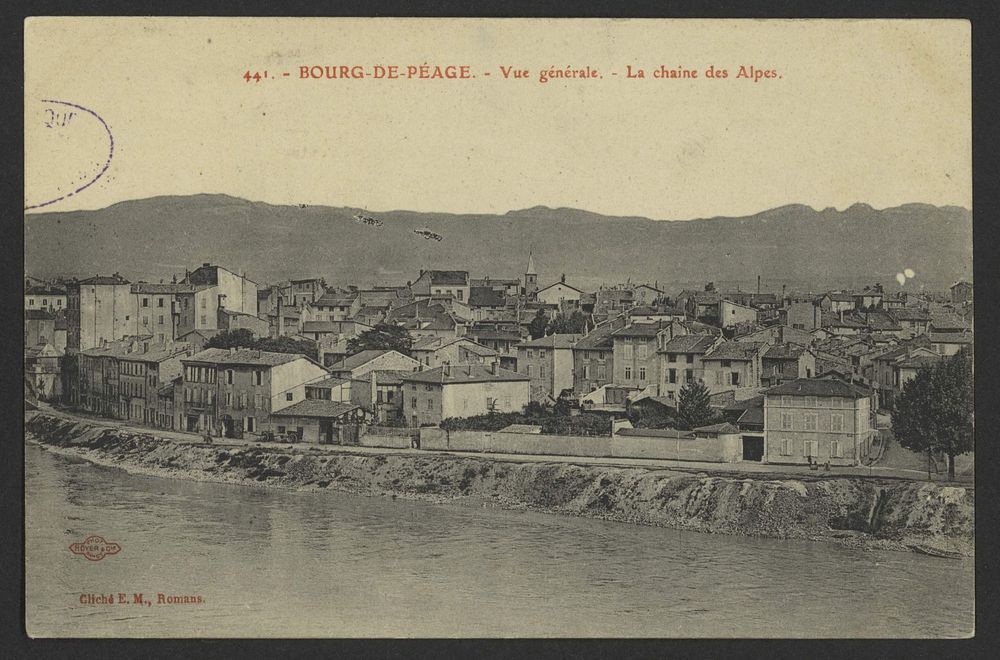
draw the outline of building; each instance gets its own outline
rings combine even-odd
[[[702,356],[704,375],[703,381],[711,393],[740,388],[756,388],[761,386],[762,366],[762,358],[769,345],[767,343],[725,341],[719,343]]]
[[[517,370],[517,352],[516,345],[523,341],[516,323],[510,324],[499,323],[493,324],[476,323],[468,329],[465,336],[479,344],[495,351],[500,359],[500,367],[515,371]]]
[[[964,348],[970,347],[974,344],[973,333],[969,331],[961,332],[932,332],[927,334],[932,350],[939,354],[946,356],[951,356],[957,353]]]
[[[812,378],[817,374],[816,367],[816,357],[814,353],[802,345],[791,343],[778,343],[768,347],[762,357],[762,367],[761,384],[766,387],[775,386],[788,381],[803,378]]]
[[[216,325],[218,330],[222,332],[233,332],[237,330],[248,330],[255,337],[268,337],[270,334],[270,328],[268,320],[260,318],[256,316],[228,309],[220,306],[217,310],[217,318]]]
[[[61,360],[64,354],[62,350],[47,342],[24,346],[24,375],[26,383],[29,383],[35,398],[45,401],[54,402],[61,400],[63,394]]]
[[[950,286],[951,300],[952,304],[960,304],[966,302],[971,302],[973,299],[973,283],[963,280],[959,280]]]
[[[530,401],[530,377],[503,369],[495,362],[489,365],[447,365],[420,372],[410,373],[402,377],[403,385],[403,408],[404,414],[411,427],[436,425],[446,418],[467,417],[495,412],[520,412]]]
[[[417,360],[394,350],[377,350],[373,349],[362,351],[330,366],[329,371],[332,375],[341,378],[358,379],[374,370],[399,370],[411,372],[421,370],[421,363]]]
[[[573,347],[573,391],[580,396],[585,395],[613,382],[614,374],[614,341],[610,334],[626,326],[628,320],[623,314],[600,323],[590,332],[579,339]]]
[[[120,388],[121,374],[120,360],[130,354],[148,350],[150,337],[125,337],[116,341],[103,340],[100,346],[81,350],[78,354],[76,372],[77,386],[70,402],[88,412],[109,418],[124,419],[126,414],[126,407],[123,403],[123,394]]]
[[[143,350],[123,353],[118,359],[119,407],[118,418],[153,426],[164,423],[159,415],[160,411],[159,390],[163,385],[172,383],[175,378],[181,376],[183,370],[182,359],[194,353],[190,345],[182,344],[154,345],[144,343]]]
[[[36,310],[47,310],[53,312],[63,311],[67,305],[67,293],[65,289],[56,286],[44,284],[26,287],[24,294],[24,307],[25,311]]]
[[[429,336],[415,340],[411,348],[411,355],[425,368],[432,368],[446,364],[482,364],[490,362],[500,354],[495,350],[479,344],[467,337],[453,337],[445,338],[433,336]]]
[[[835,379],[798,379],[766,390],[764,396],[764,415],[765,461],[771,463],[807,464],[811,462],[844,466],[860,464],[870,453],[872,434],[870,393],[860,387]]]
[[[736,325],[748,323],[755,324],[758,322],[758,310],[748,305],[743,305],[733,301],[724,298],[719,301],[718,307],[719,311],[718,321],[721,327],[728,328]]]
[[[71,352],[99,347],[104,342],[116,341],[134,332],[136,311],[129,281],[117,274],[110,276],[98,276],[68,283],[66,291],[67,347]]]
[[[528,299],[533,299],[538,290],[538,276],[533,259],[533,255],[530,251],[527,265],[524,276],[524,294]]]
[[[327,292],[308,306],[311,311],[309,320],[322,321],[344,321],[352,318],[361,310],[362,302],[358,293],[354,291],[342,292],[344,291],[327,291]]]
[[[305,399],[305,385],[328,377],[329,373],[317,363],[303,355],[246,349],[225,349],[209,348],[181,360],[184,368],[182,385],[183,397],[177,428],[189,431],[239,438],[247,434],[259,433],[266,425],[271,413],[279,411]]]
[[[357,444],[357,425],[367,421],[371,418],[356,404],[314,398],[304,400],[272,413],[264,423],[264,428],[276,433],[294,433],[297,440],[308,443],[329,444]]]
[[[564,390],[573,389],[574,383],[573,369],[574,365],[573,348],[580,336],[576,334],[555,334],[522,343],[517,346],[518,355],[517,359],[518,371],[530,381],[530,396],[532,401],[543,401],[550,397],[554,400],[558,398]]]
[[[703,356],[721,342],[721,338],[712,335],[696,334],[676,335],[659,349],[661,381],[660,386],[661,395],[676,401],[683,386],[688,383],[705,380]]]
[[[418,279],[412,283],[410,288],[415,298],[427,298],[437,295],[447,295],[452,296],[457,300],[464,303],[468,302],[470,295],[470,280],[468,271],[456,270],[421,270]]]
[[[662,380],[660,374],[660,360],[657,351],[659,345],[658,336],[665,331],[671,331],[672,323],[631,323],[611,333],[613,344],[613,382],[617,385],[642,389],[652,385],[658,385]]]
[[[319,300],[326,293],[326,281],[322,278],[306,278],[308,279],[290,280],[288,291],[289,298],[288,302],[295,307],[301,307]]]
[[[577,306],[584,292],[577,288],[570,285],[565,282],[565,275],[563,275],[560,281],[543,288],[536,291],[535,297],[540,303],[551,305],[557,305],[561,307],[567,303]]]
[[[24,311],[24,347],[30,347],[46,343],[51,344],[61,352],[65,350],[67,342],[66,321],[62,314],[57,315],[48,309],[29,309]]]
[[[244,275],[238,275],[220,266],[204,263],[201,267],[187,274],[183,282],[196,286],[207,286],[215,288],[215,293],[222,302],[219,306],[229,310],[254,316],[258,316],[258,285]]]

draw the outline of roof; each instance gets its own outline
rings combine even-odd
[[[385,354],[393,352],[387,349],[369,349],[350,356],[339,362],[329,367],[330,371],[337,371],[352,370],[365,364]]]
[[[763,356],[764,359],[798,359],[802,354],[806,352],[806,348],[796,344],[784,343],[786,344],[776,344],[767,349]]]
[[[314,306],[350,306],[358,297],[358,293],[348,293],[332,291],[326,293],[311,304]]]
[[[29,287],[24,291],[25,295],[62,296],[66,296],[66,291],[57,287],[45,285],[37,285]]]
[[[488,286],[476,286],[470,288],[468,299],[468,305],[482,307],[502,307],[506,305],[506,296],[502,291],[498,291]]]
[[[494,340],[519,342],[522,336],[517,332],[500,330],[492,328],[477,328],[473,327],[467,331],[467,335],[475,338],[480,341],[485,340]]]
[[[926,334],[931,343],[945,343],[972,344],[974,340],[974,335],[970,332],[930,332]]]
[[[612,337],[655,337],[660,331],[669,325],[669,322],[662,322],[658,321],[653,323],[633,322],[626,326],[611,333]]]
[[[495,350],[477,343],[468,337],[460,337],[444,338],[433,336],[428,336],[415,340],[411,350],[418,351],[436,351],[460,342],[465,342],[467,350],[478,355],[488,356],[497,355]]]
[[[430,270],[423,273],[429,276],[431,284],[435,286],[466,286],[469,282],[469,275],[467,271],[455,270]]]
[[[766,390],[765,394],[769,396],[776,395],[810,396],[823,397],[858,398],[867,398],[870,394],[861,388],[851,384],[835,379],[808,379],[800,378]]]
[[[763,425],[764,421],[763,406],[754,406],[746,409],[739,417],[737,421],[741,424],[752,425]]]
[[[727,422],[704,426],[693,429],[693,433],[704,433],[721,434],[738,433],[739,429],[736,425]]]
[[[387,369],[383,370],[373,370],[371,373],[375,374],[377,385],[398,385],[402,384],[404,376],[414,372],[410,371],[404,370],[392,370]]]
[[[270,413],[272,417],[303,417],[336,418],[359,408],[356,404],[337,402],[324,399],[305,399],[290,406]]]
[[[759,342],[744,342],[726,341],[719,344],[703,356],[703,360],[750,360],[766,345]]]
[[[599,324],[590,332],[581,337],[574,346],[574,350],[598,350],[611,349],[613,345],[611,338],[611,334],[618,329],[624,327],[626,320],[624,316],[619,316]]]
[[[569,284],[561,280],[537,290],[536,294],[546,290],[553,287],[561,285],[562,286],[575,291],[582,294],[584,292],[580,289]]]
[[[222,331],[218,329],[193,329],[179,336],[178,339],[183,339],[183,338],[193,334],[197,334],[201,336],[206,339],[209,339],[219,334]]]
[[[902,368],[919,368],[933,366],[940,362],[943,356],[939,355],[930,356],[928,355],[915,355],[903,359],[895,363],[895,366]]]
[[[264,351],[254,349],[240,348],[233,350],[222,348],[208,348],[181,361],[184,362],[204,362],[220,364],[277,366],[301,359],[308,359],[303,355],[299,354]]]
[[[829,297],[831,301],[838,302],[854,302],[854,295],[849,292],[833,292],[826,294]]]
[[[890,313],[897,321],[929,321],[931,317],[930,313],[924,310],[917,308],[904,308],[892,310]]]
[[[481,365],[466,364],[462,365],[443,366],[424,371],[409,373],[402,377],[402,381],[435,384],[453,384],[477,382],[499,382],[530,381],[530,377],[496,366],[496,373],[491,372],[491,368]]]
[[[160,362],[172,358],[186,356],[189,352],[188,345],[180,346],[164,346],[152,346],[150,350],[142,352],[135,352],[120,356],[121,359],[127,361],[152,362]]]
[[[692,437],[691,432],[674,429],[629,428],[620,428],[615,435],[626,436],[634,436],[655,437],[675,439],[676,438],[688,438]]]
[[[716,337],[711,335],[693,334],[676,336],[664,345],[660,352],[667,353],[704,353],[717,341]]]
[[[97,276],[79,281],[79,284],[84,285],[123,285],[130,284],[130,281],[117,274],[110,276]]]
[[[198,291],[212,286],[205,284],[197,285],[177,283],[154,283],[138,282],[132,284],[131,293],[162,295],[173,294],[185,292],[188,293]]]
[[[518,344],[516,348],[539,348],[568,349],[573,348],[582,335],[577,334],[554,334]]]
[[[536,434],[540,434],[542,429],[541,425],[521,424],[512,424],[499,430],[500,433],[515,433]]]
[[[54,314],[45,309],[29,309],[24,311],[24,320],[53,320],[56,318]]]

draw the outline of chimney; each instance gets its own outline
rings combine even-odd
[[[236,347],[229,347],[229,354],[231,355],[235,354],[236,350]]]
[[[443,370],[445,378],[446,377],[450,377],[451,373],[451,367],[450,363],[446,362],[445,362],[443,366]]]
[[[467,375],[470,376],[472,375],[471,368],[472,365],[471,364],[467,364]]]
[[[783,304],[786,297],[786,286],[784,283],[782,286],[782,302]]]
[[[378,420],[376,405],[377,401],[377,372],[374,370],[370,372],[370,404],[371,411],[376,415],[376,424]]]
[[[203,265],[203,267],[209,267],[211,264],[208,262],[204,262]]]
[[[281,338],[280,337],[284,336],[284,320],[283,297],[278,294],[277,301],[277,315],[278,319],[277,332],[277,337]]]
[[[494,375],[498,375],[499,371],[499,358],[495,358],[491,363],[490,369],[490,373]]]
[[[757,280],[757,296],[759,296],[761,292],[761,277],[758,273]]]

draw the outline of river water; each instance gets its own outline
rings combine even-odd
[[[301,493],[139,476],[52,454],[33,445],[26,446],[26,612],[28,633],[37,636],[209,636],[270,637],[419,636],[896,637],[951,637],[971,635],[974,629],[974,565],[971,560],[953,561],[897,552],[862,552],[824,543],[720,536],[536,513],[354,496],[335,492]],[[68,549],[93,533],[121,545],[121,552],[93,562]],[[81,605],[81,594],[127,594],[128,604]],[[202,604],[156,604],[156,593],[201,596]],[[130,604],[136,591],[153,605]]]

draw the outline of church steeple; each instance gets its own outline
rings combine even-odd
[[[537,274],[534,263],[532,254],[529,250],[529,256],[528,263],[524,277],[524,292],[526,296],[533,297],[538,289],[537,278]]]

